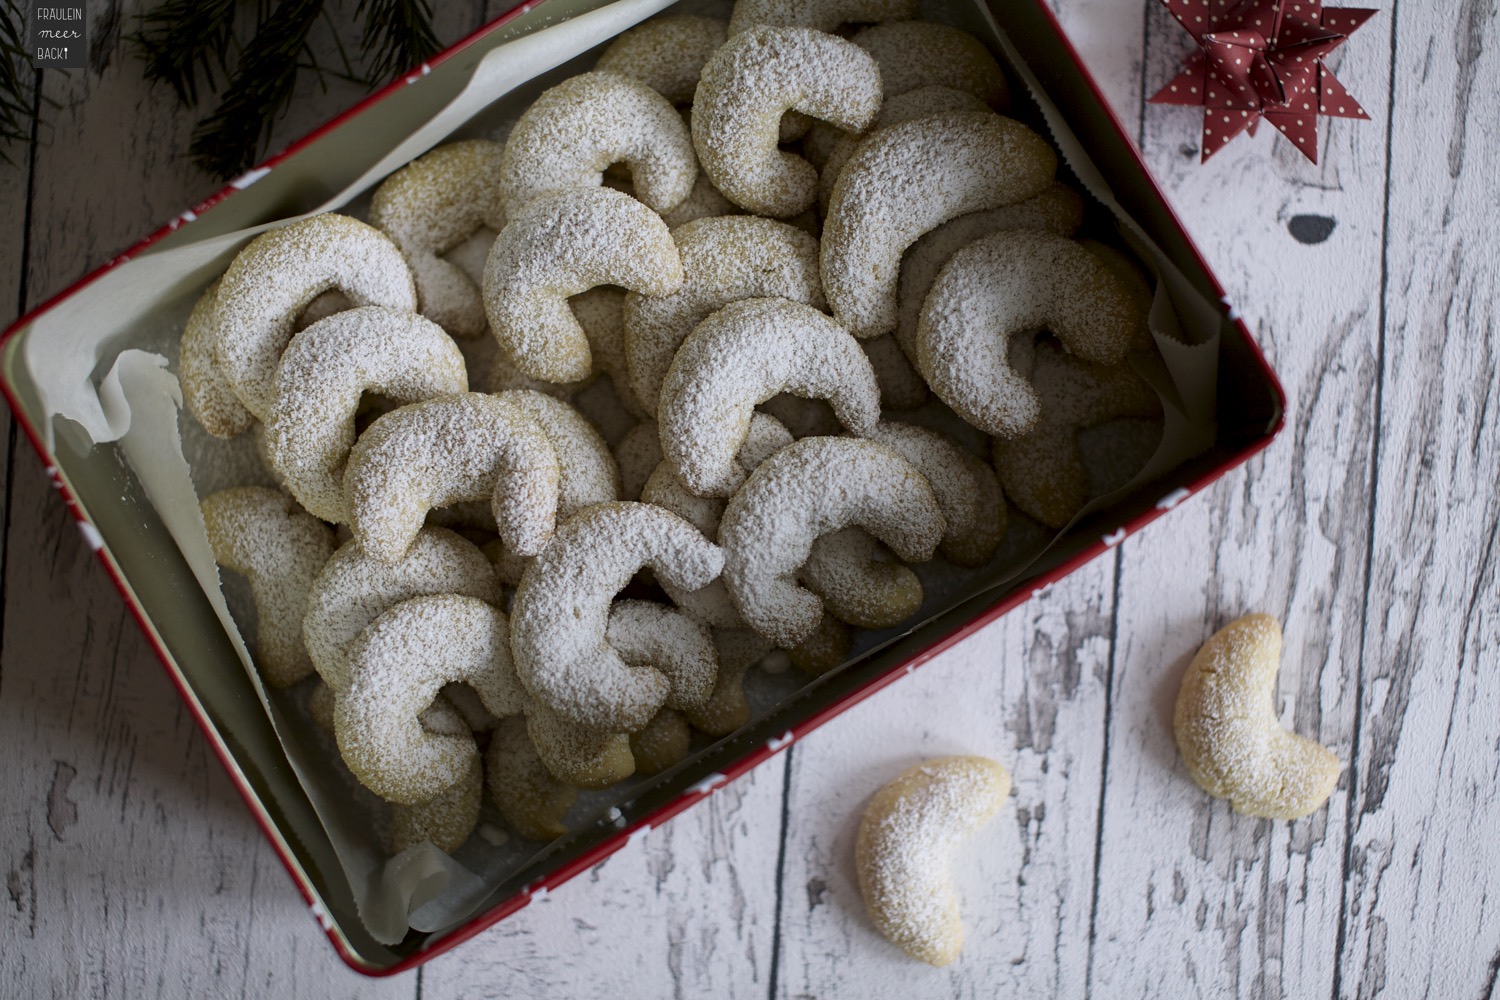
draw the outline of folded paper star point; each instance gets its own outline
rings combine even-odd
[[[1262,119],[1278,129],[1312,162],[1317,163],[1317,117],[1370,118],[1322,61],[1378,11],[1358,8],[1325,8],[1320,0],[1159,0],[1200,46],[1188,57],[1181,72],[1150,99],[1152,103],[1203,107],[1202,160],[1206,161],[1244,131],[1254,135]]]

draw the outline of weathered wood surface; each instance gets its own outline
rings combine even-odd
[[[1185,48],[1181,30],[1141,2],[1054,0],[1054,5],[1284,380],[1290,400],[1287,434],[1267,453],[1126,544],[601,866],[422,971],[383,981],[364,980],[341,966],[237,799],[8,417],[0,652],[0,735],[7,753],[0,839],[6,889],[0,933],[0,995],[11,996],[1021,996],[1495,997],[1499,960],[1500,739],[1497,386],[1496,116],[1500,114],[1500,22],[1492,0],[1390,5],[1347,46],[1338,69],[1374,121],[1325,127],[1322,165],[1311,167],[1267,133],[1197,165],[1197,117],[1141,103]],[[178,158],[192,124],[162,91],[147,91],[118,41],[137,3],[92,6],[92,70],[45,73],[44,142],[0,187],[0,300],[17,311],[47,297],[215,186]],[[1014,772],[1014,805],[968,851],[964,900],[969,942],[961,962],[936,974],[900,959],[874,934],[859,904],[850,855],[858,808],[892,770],[928,753],[989,752]],[[1184,775],[1169,734],[1170,705],[1184,661],[1214,627],[1252,609],[1282,617],[1288,638],[1279,696],[1284,721],[1332,746],[1349,765],[1329,808],[1296,825],[1246,820],[1202,796]],[[349,101],[354,91],[309,89],[277,134],[292,138]],[[448,38],[505,5],[443,5]],[[1300,243],[1299,215],[1336,221],[1324,242]]]

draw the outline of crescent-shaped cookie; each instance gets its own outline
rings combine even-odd
[[[504,198],[500,185],[502,144],[484,140],[464,140],[438,146],[388,177],[374,192],[369,213],[370,223],[390,237],[404,254],[415,282],[419,311],[455,337],[477,337],[485,331],[486,321],[479,289],[463,269],[441,257],[484,227],[500,232],[505,222]]]
[[[756,26],[735,35],[706,63],[693,104],[692,135],[702,169],[729,200],[756,214],[786,218],[810,208],[816,200],[817,171],[807,160],[778,148],[781,119],[791,109],[856,133],[864,131],[879,111],[882,94],[878,67],[863,50],[836,36],[812,29]]]
[[[1062,529],[1090,499],[1090,479],[1076,432],[1116,418],[1159,416],[1162,402],[1154,389],[1127,365],[1106,366],[1093,364],[1065,353],[1050,340],[1036,346],[1030,379],[1040,398],[1040,414],[1032,430],[1018,437],[993,439],[993,455],[996,469],[1011,501],[1025,514],[1054,529]]]
[[[622,33],[603,51],[594,69],[621,74],[641,80],[673,104],[678,106],[691,104],[705,63],[727,38],[727,22],[717,18],[681,15],[654,18]]]
[[[394,853],[398,855],[410,847],[426,842],[445,852],[452,853],[464,844],[477,826],[480,814],[483,788],[483,769],[479,760],[474,758],[458,782],[431,799],[413,806],[393,805],[390,834]]]
[[[782,392],[827,400],[843,425],[854,434],[866,434],[879,420],[879,392],[871,365],[856,340],[839,324],[812,307],[784,299],[764,298],[736,301],[703,320],[678,350],[663,385],[658,412],[664,458],[689,490],[701,495],[728,496],[745,477],[733,460],[748,434],[754,406]]]
[[[897,322],[897,285],[902,255],[921,235],[960,214],[1015,203],[1039,194],[1053,181],[1057,156],[1043,139],[1019,123],[989,112],[948,112],[885,128],[858,147],[840,174],[833,193],[821,243],[821,261],[825,293],[836,317],[858,337],[865,338],[893,331]],[[893,182],[893,178],[923,178],[922,184]]]
[[[345,466],[356,437],[355,417],[365,392],[377,393],[399,405],[469,389],[464,360],[455,342],[435,323],[416,314],[369,306],[339,312],[295,334],[277,366],[274,401],[266,418],[265,449],[273,471],[302,506],[321,520],[343,523],[349,516],[343,484]]]
[[[658,667],[630,667],[606,637],[612,599],[642,567],[650,566],[658,578],[693,591],[718,576],[724,559],[720,550],[689,523],[663,509],[644,504],[619,502],[589,507],[561,525],[553,540],[526,570],[513,601],[513,647],[522,681],[540,703],[573,723],[603,732],[629,732],[640,728],[673,696],[674,680]]]
[[[964,936],[952,874],[953,855],[962,842],[997,814],[1011,790],[1010,775],[997,763],[984,757],[964,756],[930,760],[905,770],[873,796],[865,810],[856,839],[855,863],[868,913],[880,933],[910,955],[935,966],[946,966],[958,956]]]
[[[447,683],[466,683],[474,689],[488,710],[500,717],[522,714],[527,698],[515,674],[510,651],[510,632],[505,614],[486,602],[454,594],[412,598],[385,611],[356,638],[349,651],[350,684],[338,697],[335,712],[335,733],[342,758],[362,784],[386,800],[409,806],[428,801],[458,783],[480,756],[472,734],[444,735],[425,728],[417,717]]]
[[[214,353],[214,317],[219,282],[215,281],[202,294],[193,307],[182,332],[178,368],[178,375],[185,405],[202,427],[215,437],[231,438],[250,428],[256,419],[239,400],[219,370]]]
[[[394,605],[419,596],[449,594],[468,596],[499,606],[503,596],[491,564],[473,543],[444,527],[422,527],[402,558],[393,564],[369,555],[358,541],[350,540],[339,547],[318,573],[307,592],[306,611],[300,626],[305,646],[318,673],[335,694],[348,688],[347,650],[350,644],[374,619]]]
[[[558,506],[561,470],[556,452],[546,433],[526,411],[509,399],[476,393],[442,396],[400,408],[380,417],[360,436],[350,454],[345,479],[352,533],[372,556],[392,563],[400,559],[421,529],[428,510],[468,501],[489,500],[504,543],[524,557],[539,552],[552,534]]]
[[[736,300],[774,296],[801,302],[820,310],[825,307],[818,265],[818,239],[786,223],[750,216],[729,216],[696,220],[671,231],[682,261],[685,283],[671,295],[651,296],[629,293],[624,300],[625,352],[635,397],[650,415],[655,416],[663,382],[677,350],[695,327],[711,314]]]
[[[336,287],[356,305],[377,305],[405,312],[416,312],[417,302],[412,275],[399,248],[383,232],[348,216],[327,213],[295,222],[257,236],[237,255],[219,283],[215,309],[213,340],[219,371],[244,406],[259,419],[264,420],[274,399],[274,376],[281,353],[292,337],[297,316],[321,293]]]
[[[958,250],[979,239],[1001,231],[1031,229],[1046,231],[1062,236],[1072,236],[1083,222],[1083,199],[1065,184],[1055,183],[1040,194],[1008,206],[961,215],[923,235],[904,256],[900,271],[899,287],[900,301],[896,339],[908,358],[914,361],[917,355],[916,334],[922,306],[939,271]]]
[[[822,599],[824,611],[838,620],[859,628],[878,629],[892,627],[911,617],[920,609],[924,595],[920,579],[906,566],[892,559],[885,546],[858,527],[848,527],[821,536],[815,540],[798,576],[802,585]]]
[[[1234,809],[1246,815],[1279,819],[1298,819],[1315,811],[1328,801],[1343,766],[1330,750],[1307,738],[1281,728],[1272,698],[1282,650],[1280,623],[1268,615],[1256,614],[1237,619],[1213,635],[1195,655],[1182,682],[1175,708],[1174,729],[1178,745],[1192,778],[1215,798],[1227,798]]]
[[[932,430],[892,421],[883,421],[869,434],[870,439],[885,445],[903,456],[928,479],[947,525],[942,543],[942,553],[962,565],[983,566],[988,562],[1004,533],[1005,521],[1003,502],[997,498],[999,488],[995,474],[984,463],[944,436]],[[999,506],[999,525],[991,523]]]
[[[266,682],[278,689],[296,683],[314,671],[302,639],[300,625],[307,606],[310,586],[335,549],[332,529],[300,509],[292,499],[279,491],[260,487],[237,487],[213,493],[201,500],[200,508],[214,557],[221,566],[247,578],[257,611],[255,662]]]
[[[599,186],[606,167],[622,162],[629,166],[635,197],[657,212],[669,210],[688,197],[699,170],[689,131],[671,102],[643,81],[620,73],[595,71],[571,77],[547,90],[522,114],[509,135],[500,164],[500,188],[506,204],[515,210],[539,195],[580,187]]]
[[[1041,402],[1029,380],[1009,365],[1010,336],[1042,327],[1052,332],[1070,352],[1083,360],[1109,366],[1121,363],[1146,326],[1146,317],[1130,290],[1099,257],[1075,241],[1049,233],[1031,230],[999,232],[960,249],[942,269],[928,294],[918,324],[916,364],[935,393],[970,424],[997,437],[1016,437],[1036,426]]]
[[[605,441],[592,424],[572,405],[543,393],[529,390],[514,390],[498,395],[501,399],[514,404],[537,422],[553,446],[559,462],[559,489],[557,519],[565,519],[587,506],[619,499],[620,474],[614,458]]]
[[[1003,111],[1009,103],[1008,88],[1003,71],[983,43],[965,31],[943,24],[905,19],[891,23],[877,24],[861,30],[851,37],[851,41],[869,53],[878,64],[887,97],[905,94],[920,88],[938,86],[966,92],[980,99],[992,109]]]
[[[519,209],[494,243],[485,266],[483,292],[490,325],[508,361],[525,375],[551,382],[574,382],[588,377],[594,369],[587,336],[569,306],[568,298],[600,285],[615,284],[646,295],[668,295],[682,287],[682,264],[668,227],[657,214],[635,199],[612,189],[600,187],[542,195]]]
[[[525,724],[520,718],[503,720],[492,737],[485,755],[485,782],[491,797],[504,820],[518,835],[528,840],[549,841],[564,835],[568,830],[563,820],[577,798],[578,788],[555,777],[542,761]]]
[[[930,484],[910,463],[883,445],[864,440],[841,438],[805,438],[777,452],[759,466],[730,500],[721,522],[719,537],[725,556],[724,578],[734,602],[749,625],[784,648],[795,646],[814,632],[822,616],[822,600],[796,583],[796,575],[807,559],[816,538],[848,526],[860,526],[890,547],[903,561],[918,562],[930,559],[944,532],[944,520]]]

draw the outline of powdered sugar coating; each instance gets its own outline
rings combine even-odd
[[[726,40],[728,23],[722,19],[696,16],[669,16],[655,18],[631,29],[616,37],[600,56],[594,69],[627,75],[642,81],[675,105],[691,105],[703,66],[709,58]]]
[[[490,711],[501,718],[522,713],[527,696],[514,673],[507,616],[486,602],[458,595],[433,595],[409,599],[385,611],[359,635],[349,649],[350,685],[337,699],[334,728],[342,757],[364,786],[389,801],[411,806],[430,800],[459,782],[480,757],[472,733],[452,736],[432,732],[421,725],[418,716],[448,682],[470,684]]]
[[[680,259],[665,222],[645,205],[620,192],[603,187],[578,189],[539,196],[518,210],[494,243],[484,269],[483,292],[491,327],[508,361],[525,375],[553,382],[574,382],[588,377],[594,368],[586,334],[569,307],[568,298],[599,285],[619,285],[642,294],[667,295],[681,288],[683,277]]]
[[[306,648],[318,673],[335,693],[348,689],[347,651],[350,643],[380,614],[404,600],[426,595],[455,594],[471,597],[499,606],[503,597],[490,563],[473,543],[446,528],[424,527],[399,561],[391,564],[369,555],[357,540],[343,543],[327,561],[310,586],[301,627]]]
[[[920,88],[938,86],[970,93],[995,110],[1005,110],[1009,102],[1008,86],[1003,71],[983,43],[965,31],[943,24],[902,19],[899,23],[878,24],[864,29],[852,36],[851,41],[869,53],[878,64],[887,95],[901,95]]]
[[[863,137],[841,134],[828,151],[821,169],[819,180],[819,205],[822,215],[827,216],[833,189],[839,175],[858,144],[881,129],[936,114],[957,111],[986,112],[990,110],[984,100],[966,91],[940,86],[928,86],[896,94],[887,88],[885,102],[872,127],[872,132]]]
[[[281,353],[292,336],[297,315],[321,293],[336,286],[356,305],[378,305],[405,312],[417,311],[416,292],[410,271],[398,247],[380,230],[347,216],[326,213],[283,226],[256,237],[237,255],[220,281],[215,309],[213,341],[220,372],[247,410],[264,421],[274,400],[274,376]]]
[[[511,829],[526,840],[552,841],[568,832],[563,819],[577,798],[577,788],[559,780],[543,764],[524,722],[519,719],[503,720],[493,736],[485,756],[486,785],[496,806]]]
[[[733,36],[705,65],[693,105],[692,138],[702,167],[714,184],[729,200],[754,213],[784,218],[804,212],[816,199],[817,172],[805,159],[778,149],[780,122],[786,111],[794,109],[852,132],[863,132],[879,111],[882,93],[878,67],[864,51],[839,37],[808,28],[757,26]]]
[[[987,112],[948,112],[885,128],[858,147],[841,172],[832,197],[821,243],[821,261],[825,293],[836,317],[861,339],[893,331],[897,321],[897,284],[902,253],[924,233],[963,213],[1010,204],[1035,196],[1050,184],[1056,169],[1056,155],[1043,139],[1018,122]]]
[[[574,188],[600,185],[604,169],[622,161],[629,167],[636,197],[655,211],[667,211],[684,200],[691,190],[698,171],[692,141],[681,117],[668,99],[634,76],[598,71],[570,77],[545,92],[522,114],[509,135],[500,163],[500,188],[506,204],[514,209],[539,195]]]
[[[839,324],[812,307],[784,299],[760,298],[735,301],[701,322],[679,349],[664,382],[658,411],[664,458],[689,490],[702,495],[728,496],[745,478],[733,459],[748,435],[754,406],[782,392],[827,400],[844,426],[855,434],[866,434],[879,420],[879,392],[870,363],[856,341]]]
[[[896,339],[909,359],[916,359],[916,333],[922,306],[939,271],[958,250],[979,239],[1001,230],[1034,229],[1071,237],[1083,221],[1083,203],[1080,196],[1065,184],[1055,183],[1040,194],[1009,206],[961,215],[923,235],[904,256],[900,269],[899,314]]]
[[[626,733],[606,731],[572,722],[534,699],[527,711],[527,729],[543,765],[558,780],[580,788],[604,788],[628,777],[634,772],[635,762]]]
[[[917,7],[916,0],[736,0],[730,23],[730,35],[736,35],[756,25],[789,26],[802,26],[830,32],[844,23],[869,23],[893,20],[904,20],[915,16]]]
[[[403,252],[414,277],[420,312],[456,337],[475,337],[485,332],[486,320],[478,288],[462,268],[441,258],[484,226],[499,232],[505,222],[505,206],[500,185],[502,144],[484,140],[464,140],[438,146],[388,177],[374,192],[369,213],[370,223],[387,234]]]
[[[634,395],[651,416],[656,414],[663,381],[678,349],[695,327],[712,313],[739,299],[775,296],[800,302],[822,310],[825,306],[818,264],[818,239],[786,223],[750,216],[728,216],[696,220],[672,230],[684,271],[684,284],[674,293],[663,296],[626,295],[624,308],[625,350]]]
[[[1094,255],[1075,241],[1050,233],[1028,230],[999,232],[968,245],[953,256],[935,280],[922,309],[917,332],[917,365],[935,393],[969,423],[994,436],[1015,437],[1034,427],[1041,407],[1034,387],[1009,365],[1010,335],[1043,327],[1054,333],[1069,351],[1086,361],[1113,366],[1122,362],[1147,320],[1126,286]]]
[[[725,556],[724,577],[733,600],[750,626],[782,647],[793,647],[815,632],[822,615],[822,600],[795,582],[796,573],[806,561],[816,538],[851,525],[862,527],[892,548],[901,559],[918,563],[930,559],[944,531],[943,518],[930,485],[917,469],[890,449],[870,441],[842,438],[805,438],[777,452],[758,467],[728,503],[718,534]]]
[[[248,429],[255,419],[238,399],[220,372],[214,354],[214,315],[219,282],[215,281],[202,294],[195,304],[186,322],[181,338],[178,368],[179,381],[187,409],[210,434],[222,438],[231,438]]]
[[[368,306],[337,313],[295,334],[277,366],[274,401],[267,418],[265,440],[269,462],[288,490],[309,512],[326,521],[347,522],[349,514],[343,486],[345,464],[356,437],[355,418],[363,393],[375,392],[398,404],[412,403],[441,394],[467,392],[468,386],[463,354],[439,325],[415,314]]]
[[[345,479],[351,530],[372,556],[390,563],[399,560],[417,535],[429,510],[467,501],[490,500],[500,534],[508,546],[521,555],[534,555],[552,535],[559,498],[561,469],[558,456],[546,433],[523,408],[505,397],[468,393],[435,397],[385,414],[364,431],[351,451]]]
[[[1100,366],[1066,354],[1050,340],[1035,346],[1031,380],[1040,400],[1040,415],[1030,431],[1013,439],[995,438],[993,444],[994,465],[1012,502],[1027,515],[1054,529],[1062,529],[1087,502],[1090,494],[1089,476],[1076,432],[1119,417],[1158,417],[1162,407],[1156,391],[1127,365]]]
[[[459,781],[430,800],[411,806],[393,805],[391,824],[392,852],[398,854],[410,847],[425,842],[431,843],[440,850],[451,853],[463,845],[473,832],[479,820],[483,787],[483,769],[479,760],[474,758]]]
[[[988,822],[999,811],[1012,786],[1008,773],[998,763],[983,757],[947,757],[921,763],[903,772],[873,795],[862,818],[856,840],[855,862],[868,914],[881,934],[912,956],[938,967],[955,960],[964,940],[952,875],[954,855],[963,841]]]
[[[884,546],[858,527],[848,527],[816,538],[799,574],[799,580],[808,590],[822,598],[825,613],[856,627],[878,629],[892,627],[911,617],[921,608],[924,589],[915,573],[895,560]]]
[[[1279,623],[1269,615],[1255,614],[1237,619],[1213,635],[1196,654],[1188,668],[1175,706],[1174,729],[1179,749],[1194,780],[1214,797],[1229,799],[1231,807],[1245,815],[1294,820],[1309,815],[1328,801],[1343,766],[1331,751],[1312,740],[1281,728],[1272,700],[1283,640]]]
[[[560,472],[557,518],[565,519],[587,506],[619,499],[620,475],[613,456],[599,432],[570,404],[539,392],[524,390],[514,390],[499,397],[515,404],[537,422],[547,436],[557,454]]]
[[[664,461],[659,465],[642,490],[641,499],[679,515],[690,522],[707,537],[716,538],[725,503],[721,498],[697,496],[686,489]],[[663,588],[676,604],[697,620],[717,629],[744,629],[744,622],[729,597],[722,580],[715,580],[702,588],[689,592],[664,583]],[[752,413],[749,431],[734,460],[746,476],[767,458],[793,441],[792,435],[778,420],[764,413]]]
[[[279,491],[260,487],[237,487],[210,494],[199,504],[214,558],[221,566],[244,576],[250,585],[257,613],[255,661],[266,682],[275,687],[287,687],[312,673],[313,666],[303,646],[300,627],[312,582],[334,551],[333,530],[299,508],[292,499]]]
[[[718,670],[717,655],[709,630],[676,607],[639,600],[617,600],[611,606],[605,639],[629,667],[657,670],[669,681],[669,690],[665,703],[667,709],[682,710],[702,708],[712,693]]]
[[[945,521],[944,542],[972,540],[979,526],[980,500],[984,486],[975,475],[973,466],[966,461],[964,449],[937,432],[908,424],[887,420],[882,422],[867,436],[898,453],[922,473],[932,487]]]
[[[631,668],[605,638],[612,599],[643,566],[650,566],[658,578],[690,590],[704,586],[721,572],[724,554],[686,521],[663,509],[640,503],[609,503],[588,508],[562,524],[553,540],[525,572],[513,603],[513,647],[521,680],[539,702],[576,724],[607,732],[628,732],[643,726],[671,695],[671,680],[657,668]]]

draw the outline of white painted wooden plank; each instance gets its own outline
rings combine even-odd
[[[1082,996],[1084,991],[1106,689],[1111,648],[1114,560],[1105,557],[817,731],[792,749],[776,997],[829,996]],[[997,817],[964,851],[955,877],[963,903],[966,942],[959,960],[941,972],[908,957],[878,936],[865,913],[853,865],[854,839],[867,798],[900,770],[922,759],[954,754],[991,756],[1012,772],[1016,791]]]
[[[688,997],[761,998],[767,996],[774,923],[783,765],[774,759],[593,868],[422,970],[422,994],[443,997]]]
[[[1344,911],[1346,929],[1339,996],[1495,997],[1500,964],[1500,877],[1494,862],[1500,835],[1500,519],[1500,311],[1500,256],[1494,234],[1500,207],[1493,182],[1500,137],[1488,126],[1500,116],[1500,25],[1493,3],[1400,4],[1396,48],[1385,332],[1371,579],[1360,673],[1362,682],[1349,872]]]
[[[1147,108],[1144,148],[1182,215],[1283,379],[1289,398],[1287,430],[1269,452],[1126,545],[1120,582],[1119,650],[1113,686],[1092,971],[1094,990],[1120,995],[1305,997],[1326,995],[1331,986],[1344,846],[1345,792],[1341,787],[1328,808],[1295,825],[1246,819],[1199,790],[1180,763],[1171,732],[1171,710],[1186,661],[1211,631],[1245,612],[1268,611],[1284,622],[1288,640],[1277,702],[1284,722],[1331,745],[1347,761],[1352,743],[1369,508],[1370,437],[1376,372],[1388,35],[1377,29],[1356,36],[1338,70],[1377,120],[1325,129],[1321,167],[1306,163],[1268,128],[1256,141],[1244,137],[1203,166],[1197,161],[1201,114],[1174,108]],[[1187,35],[1161,12],[1152,12],[1146,91],[1171,76]],[[1337,220],[1331,238],[1305,246],[1288,231],[1289,219],[1305,213]]]

